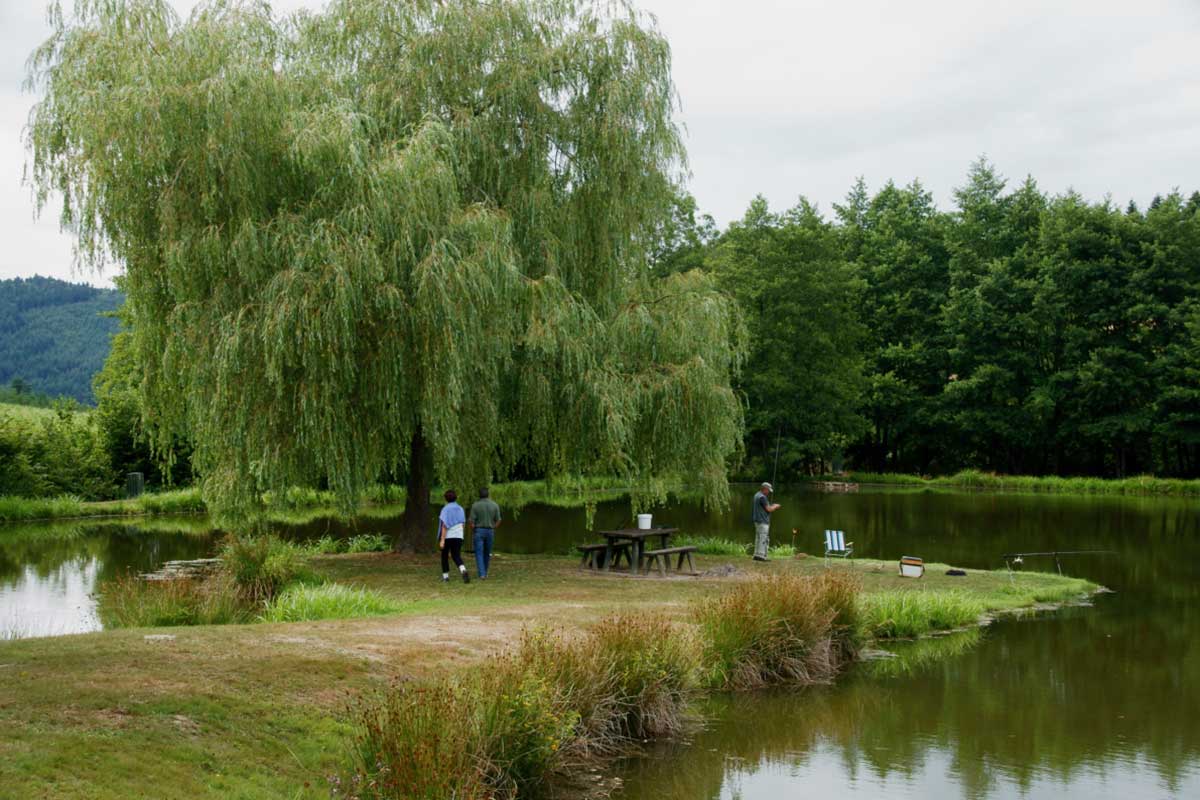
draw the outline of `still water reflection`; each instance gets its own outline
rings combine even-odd
[[[1069,609],[1035,619],[1001,621],[970,641],[940,640],[900,649],[903,659],[861,666],[835,687],[798,694],[770,694],[716,699],[707,710],[708,724],[688,743],[669,746],[623,765],[621,800],[717,798],[747,800],[792,797],[1061,798],[1200,798],[1200,620],[1198,616],[1200,544],[1194,501],[922,494],[828,498],[808,505],[844,522],[871,555],[893,558],[905,552],[976,567],[995,566],[997,553],[1016,550],[1111,548],[1112,555],[1080,556],[1064,563],[1064,569],[1110,586],[1117,594],[1098,597],[1094,608]]]

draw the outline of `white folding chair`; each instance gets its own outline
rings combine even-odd
[[[845,541],[845,535],[843,531],[839,530],[825,530],[825,555],[826,565],[830,557],[848,558],[852,558],[853,548],[853,542],[849,542]]]

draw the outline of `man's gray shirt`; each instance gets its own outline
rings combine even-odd
[[[470,520],[475,528],[485,528],[494,529],[501,520],[501,512],[499,506],[489,498],[484,498],[475,502],[470,509]]]
[[[770,520],[770,516],[767,509],[769,502],[767,497],[760,491],[754,496],[752,508],[752,520],[754,524],[769,524]]]

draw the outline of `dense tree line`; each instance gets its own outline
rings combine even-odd
[[[30,497],[45,497],[69,494],[88,500],[108,499],[117,496],[118,476],[107,451],[104,436],[91,415],[79,412],[68,403],[62,403],[53,410],[35,414],[14,414],[12,408],[0,407],[0,495],[18,495]]]
[[[805,200],[783,213],[772,213],[762,198],[754,200],[743,218],[721,232],[684,197],[661,232],[656,268],[665,273],[701,267],[713,272],[745,310],[753,342],[740,385],[748,408],[748,474],[770,474],[778,443],[780,474],[827,470],[844,455],[857,469],[941,473],[969,467],[1012,473],[1118,476],[1144,472],[1184,476],[1200,475],[1200,193],[1157,196],[1148,208],[1089,202],[1074,193],[1048,197],[1030,177],[1013,188],[983,159],[972,166],[949,211],[939,210],[931,194],[917,182],[904,187],[889,183],[872,195],[860,180],[828,220]]]
[[[124,301],[120,292],[43,277],[0,280],[0,383],[16,394],[66,396],[86,404],[95,403],[91,385],[92,377],[100,368],[109,350],[109,340],[119,325],[111,315]]]

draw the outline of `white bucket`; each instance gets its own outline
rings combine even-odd
[[[647,530],[651,529],[652,514],[637,514],[637,528],[640,530]]]

